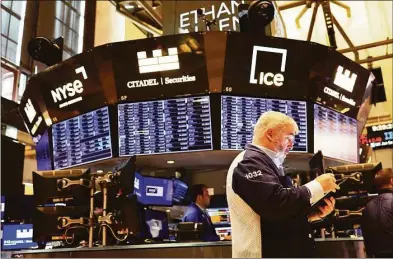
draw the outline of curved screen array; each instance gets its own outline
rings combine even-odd
[[[279,111],[293,118],[299,126],[299,132],[296,136],[293,152],[310,152],[320,150],[327,156],[353,162],[358,162],[357,146],[358,146],[356,120],[337,112],[316,104],[312,104],[307,112],[307,102],[303,101],[221,95],[217,96],[198,96],[183,98],[118,104],[114,107],[104,107],[52,125],[52,129],[49,133],[50,145],[53,149],[53,169],[62,169],[115,157],[122,157],[136,155],[150,155],[168,153],[203,151],[216,149],[227,150],[240,150],[252,141],[253,128],[261,114],[267,111]],[[314,125],[308,124],[307,117],[314,110]],[[218,118],[221,114],[220,122],[212,123],[212,118]],[[314,136],[309,136],[314,126]],[[339,150],[334,143],[340,143]]]
[[[358,146],[357,125],[357,121],[354,119],[329,109],[316,104],[314,104],[314,150],[321,150],[325,156],[327,156],[353,162],[358,162]]]
[[[119,143],[119,156],[142,155],[162,153],[185,152],[189,151],[212,150],[211,118],[210,113],[210,101],[208,96],[202,97],[194,97],[175,99],[143,102],[122,104],[118,104],[118,121]]]
[[[52,125],[53,154],[54,168],[57,169],[61,169],[105,159],[112,157],[112,149],[108,106],[100,109],[84,114],[62,122]]]
[[[270,99],[231,96],[221,96],[221,149],[239,150],[244,148],[244,146],[252,141],[253,129],[261,114],[267,111],[277,111],[286,114],[294,119],[297,123],[299,127],[299,133],[295,138],[295,142],[293,151],[302,152],[307,152],[307,111],[306,102],[302,101],[294,101]]]

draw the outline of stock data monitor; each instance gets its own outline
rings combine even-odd
[[[212,140],[210,114],[210,104],[209,97],[190,97],[185,98],[166,100],[119,104],[118,109],[119,155],[122,156],[155,154],[160,153],[181,152],[207,150],[212,150]]]
[[[209,217],[210,215],[211,220],[214,225],[230,225],[230,216],[229,209],[227,208],[211,208],[207,209],[207,210]]]
[[[112,153],[110,129],[109,115],[108,106],[100,109],[96,110],[53,125],[52,129],[54,169],[60,169],[83,164],[93,162],[112,157]]]
[[[295,143],[292,151],[303,152],[307,152],[307,113],[306,102],[302,101],[297,101],[270,99],[231,96],[221,96],[221,149],[226,150],[238,150],[243,149],[245,145],[252,142],[253,132],[254,127],[258,119],[264,112],[271,111],[277,111],[285,114],[293,118],[297,123],[299,127],[299,132],[295,137]]]
[[[324,155],[335,158],[357,163],[358,159],[358,148],[357,125],[356,119],[351,118],[340,113],[321,106],[314,103],[314,150],[322,150]]]

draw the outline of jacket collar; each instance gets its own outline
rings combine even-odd
[[[261,155],[270,166],[274,170],[278,177],[279,176],[280,176],[278,165],[272,160],[272,158],[261,149],[253,144],[247,144],[245,147],[246,150],[250,150],[251,151],[256,152]]]
[[[378,194],[389,193],[393,193],[393,189],[380,189],[378,192]]]

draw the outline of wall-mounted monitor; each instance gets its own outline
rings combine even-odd
[[[340,113],[321,106],[314,103],[314,150],[321,150],[325,156],[357,163],[358,161],[358,147],[357,124],[356,119],[351,118]]]
[[[118,123],[119,145],[119,156],[143,155],[163,153],[184,152],[207,150],[212,150],[211,116],[210,115],[210,101],[208,96],[202,97],[194,97],[155,101],[120,104],[118,106]]]
[[[264,112],[271,111],[277,111],[286,114],[294,119],[297,123],[299,127],[299,133],[295,137],[295,143],[292,151],[299,152],[307,152],[307,113],[306,102],[302,101],[296,101],[258,98],[231,96],[221,96],[221,149],[226,150],[238,150],[243,149],[245,145],[252,142],[253,132],[254,127],[258,119]]]
[[[173,202],[173,179],[144,176],[136,172],[135,174],[134,187],[134,192],[137,197],[138,202],[144,205],[161,206],[172,206]]]
[[[111,135],[110,131],[109,112],[108,107],[105,107],[92,111],[53,125],[52,129],[53,151],[54,169],[61,169],[88,163],[110,158],[112,157]]]

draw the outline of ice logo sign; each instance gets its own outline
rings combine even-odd
[[[285,72],[287,52],[287,50],[285,49],[269,47],[259,46],[253,46],[253,50],[250,74],[250,79],[249,84],[256,84],[279,87],[283,85],[284,80],[284,76],[282,73]],[[277,55],[281,55],[281,64],[280,69],[281,73],[273,73],[266,71],[260,72],[258,77],[256,69],[258,58],[258,52],[264,52],[277,53]],[[266,63],[266,60],[261,61]]]

